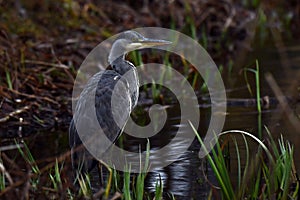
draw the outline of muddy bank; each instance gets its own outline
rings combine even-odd
[[[239,63],[245,51],[251,50],[251,43],[254,39],[255,32],[264,26],[270,25],[290,26],[290,37],[294,37],[299,23],[299,4],[295,1],[280,3],[254,5],[231,1],[145,1],[141,2],[131,1],[46,1],[25,1],[17,0],[13,2],[1,1],[0,11],[1,15],[0,32],[0,92],[1,96],[0,103],[1,110],[0,115],[0,137],[7,137],[24,136],[39,130],[52,130],[59,128],[67,127],[72,115],[71,106],[71,96],[74,78],[76,77],[76,70],[87,55],[96,45],[108,37],[125,30],[139,27],[156,26],[176,29],[198,40],[208,51],[219,66],[230,68],[234,62]],[[279,13],[277,18],[273,16],[272,8],[280,6],[288,13]],[[183,66],[175,62],[171,62],[178,69]],[[147,57],[146,63],[156,58]],[[273,20],[269,25],[268,20]]]

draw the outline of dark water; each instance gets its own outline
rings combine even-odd
[[[148,192],[154,192],[157,179],[161,178],[163,184],[166,199],[171,198],[171,193],[178,199],[206,199],[211,187],[207,183],[203,174],[204,171],[207,177],[213,184],[217,184],[214,178],[212,171],[209,166],[198,158],[198,153],[200,146],[196,140],[195,140],[189,149],[176,161],[167,167],[150,172],[147,176],[145,185]],[[261,78],[262,96],[267,95],[272,98],[275,96],[265,80],[263,75],[267,72],[271,72],[280,87],[286,96],[292,96],[289,89],[297,86],[292,84],[292,80],[300,78],[297,74],[300,70],[300,46],[291,44],[284,52],[288,58],[288,66],[285,66],[277,49],[270,45],[270,47],[258,48],[253,51],[254,53],[250,54],[245,64],[254,63],[255,59],[259,60],[261,72]],[[264,109],[261,118],[261,123],[270,129],[275,138],[281,134],[295,146],[295,163],[299,173],[300,165],[300,127],[296,128],[292,127],[280,109],[277,104],[272,104],[268,108]],[[29,146],[36,160],[49,158],[60,154],[69,150],[68,143],[67,129],[56,133],[40,133],[28,139]],[[229,105],[227,111],[226,122],[223,130],[228,130],[235,129],[249,131],[257,136],[258,116],[255,105],[249,106]],[[179,117],[180,113],[177,105],[168,108],[169,119],[168,126],[163,129],[159,137],[153,137],[149,142],[155,146],[162,146],[167,144],[171,140],[178,129]],[[245,82],[243,76],[238,74],[233,74],[238,78],[228,89],[234,89],[227,93],[229,99],[234,98],[252,98],[245,86]],[[210,117],[210,107],[206,108],[200,108],[201,118],[199,133],[205,133]],[[128,150],[137,148],[131,144],[139,143],[134,140],[126,140],[125,146]],[[230,166],[233,176],[236,169],[236,161],[233,155],[230,161]],[[299,101],[297,102],[291,102],[290,106],[299,114]],[[228,151],[235,152],[233,144]],[[170,149],[170,155],[176,147],[175,146]],[[229,85],[225,78],[225,85]],[[250,84],[254,87],[254,81]],[[242,141],[237,142],[242,145]],[[70,162],[65,163],[70,164]]]

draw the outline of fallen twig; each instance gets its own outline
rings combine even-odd
[[[27,178],[27,180],[24,186],[23,190],[23,194],[21,200],[26,199],[26,200],[29,199],[29,191],[31,187],[31,185],[30,178]],[[28,171],[27,176],[30,177],[31,173],[32,172]]]
[[[4,152],[1,152],[1,156],[3,161],[7,162],[10,167],[10,169],[11,169],[15,170],[12,172],[20,172],[23,176],[23,173],[20,168],[19,165],[16,164],[14,160],[10,159]]]
[[[25,60],[24,63],[33,64],[48,66],[61,68],[65,69],[69,69],[70,68],[66,65],[59,63],[61,64],[47,63],[49,62],[37,61],[29,60]]]
[[[36,176],[38,175],[34,173],[30,173],[26,178],[18,181],[12,184],[1,191],[0,192],[0,197],[12,189],[17,187],[25,183],[31,178]],[[71,153],[71,151],[69,151],[57,157],[57,162],[59,162],[59,163],[64,161],[66,157],[70,157]],[[40,174],[44,173],[54,166],[57,163],[53,162],[48,164],[40,170]]]
[[[9,114],[2,118],[0,118],[0,123],[1,123],[8,121],[11,117],[15,117],[14,116],[24,112],[30,108],[30,106],[25,106],[21,108],[11,112]]]
[[[13,180],[10,175],[5,168],[2,162],[0,162],[0,170],[6,177],[10,185],[13,185],[14,184]]]
[[[25,96],[25,97],[39,99],[47,101],[54,104],[59,105],[59,103],[53,100],[48,97],[44,97],[33,95],[28,94],[20,92],[16,90],[13,89],[3,88],[6,89],[18,95]]]
[[[18,147],[22,147],[25,146],[21,144],[19,145],[10,145],[2,147],[0,147],[0,152],[7,151],[7,150],[11,150],[18,149]]]
[[[293,111],[289,106],[287,102],[285,97],[280,89],[272,75],[273,74],[267,73],[265,76],[266,79],[274,93],[279,102],[280,107],[281,107],[283,112],[284,112],[295,129],[296,130],[298,130],[300,123],[298,119],[292,114],[294,113]]]

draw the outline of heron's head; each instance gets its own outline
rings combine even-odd
[[[171,44],[171,42],[165,40],[153,39],[144,37],[144,36],[137,32],[133,31],[127,31],[120,34],[113,44],[110,52],[108,60],[111,65],[113,61],[121,56],[123,56],[127,53],[133,50],[138,49],[148,48],[150,47],[162,45]]]

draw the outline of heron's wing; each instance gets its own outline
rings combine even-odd
[[[101,127],[108,138],[113,142],[118,138],[128,119],[132,110],[132,101],[128,83],[124,78],[120,76],[117,72],[109,70],[103,73],[98,83],[96,92],[95,101],[96,113],[98,121]]]
[[[84,170],[89,172],[94,164],[93,159],[86,159],[86,157],[92,157],[85,149],[81,150],[74,150],[81,145],[83,140],[85,145],[95,145],[88,148],[96,149],[99,155],[104,153],[119,136],[129,117],[132,109],[132,101],[129,88],[127,81],[120,76],[117,72],[110,70],[97,73],[91,78],[82,92],[77,103],[72,122],[71,122],[69,130],[69,138],[70,146],[72,149],[72,157],[73,167],[78,168],[82,160],[83,171]]]
[[[130,115],[132,108],[132,102],[128,82],[120,76],[116,71],[108,70],[96,74],[91,78],[85,88],[82,92],[77,103],[73,118],[73,122],[70,127],[70,143],[71,147],[81,144],[82,137],[86,137],[91,138],[90,135],[98,132],[105,135],[112,143],[117,139]],[[104,139],[101,135],[97,134],[97,138],[93,138],[91,139],[99,140]],[[80,131],[80,139],[78,136],[77,131]],[[74,125],[74,124],[76,124],[76,129]]]

